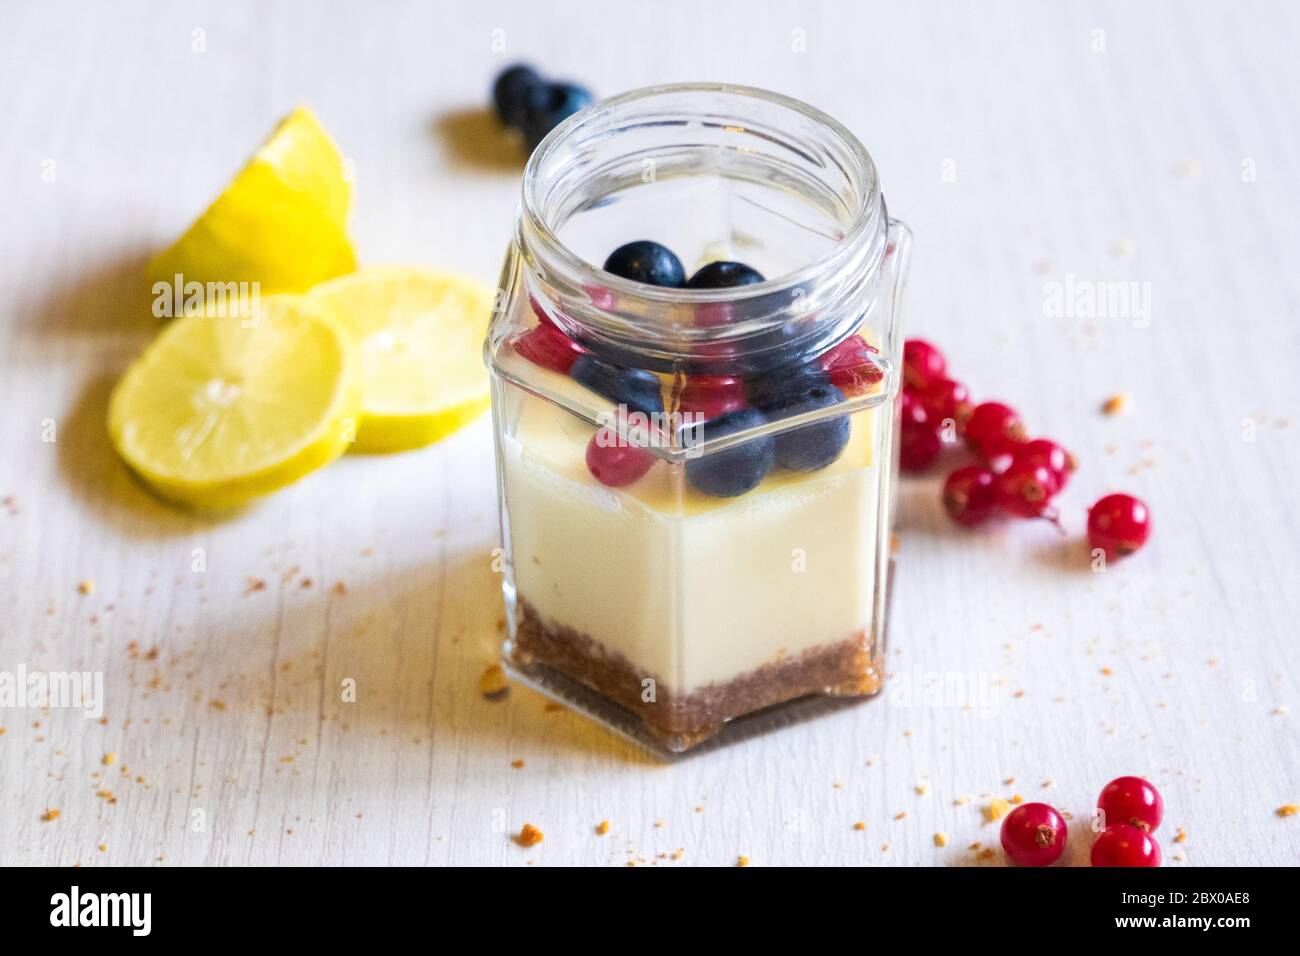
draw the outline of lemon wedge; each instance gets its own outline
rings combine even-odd
[[[494,299],[492,288],[469,277],[411,267],[370,267],[315,287],[307,297],[328,309],[351,333],[360,351],[363,370],[363,410],[355,448],[362,451],[395,451],[422,446],[443,438],[481,413],[489,404],[488,380],[481,354]]]
[[[224,191],[177,242],[154,258],[149,267],[150,279],[171,284],[178,275],[185,282],[258,282],[262,293],[305,290],[318,282],[352,271],[357,263],[346,229],[352,201],[352,183],[339,150],[310,110],[300,107],[285,118]]]
[[[111,396],[108,423],[112,444],[131,469],[163,498],[204,508],[227,509],[291,483],[340,456],[354,437],[360,409],[360,363],[349,336],[323,308],[298,295],[265,296],[248,318],[199,315],[178,319],[130,366]]]

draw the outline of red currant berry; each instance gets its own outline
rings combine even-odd
[[[965,423],[964,436],[970,449],[978,455],[987,456],[996,454],[1022,443],[1025,438],[1025,429],[1017,412],[1005,404],[997,402],[985,402],[976,406]]]
[[[1124,776],[1113,780],[1105,786],[1098,797],[1097,808],[1102,815],[1103,825],[1115,823],[1127,823],[1149,833],[1157,830],[1163,815],[1163,803],[1160,794],[1152,784],[1143,778],[1134,776]]]
[[[585,460],[590,473],[605,486],[620,487],[636,481],[646,473],[654,462],[654,456],[647,450],[627,443],[610,428],[601,428],[590,440],[586,449]]]
[[[900,467],[903,471],[911,473],[920,473],[928,470],[938,459],[942,450],[942,442],[937,432],[925,425],[906,425],[902,428],[900,440]]]
[[[920,399],[932,421],[942,423],[947,420],[952,420],[959,430],[963,428],[973,409],[968,390],[964,384],[951,379],[944,378],[934,381],[920,393]]]
[[[1138,550],[1146,541],[1150,532],[1150,518],[1148,509],[1142,501],[1128,494],[1117,493],[1101,498],[1088,512],[1087,534],[1090,548],[1102,550],[1108,559],[1130,554]]]
[[[1005,852],[1018,865],[1030,867],[1049,866],[1060,858],[1065,848],[1068,832],[1066,822],[1055,808],[1043,803],[1026,803],[1017,807],[1004,818],[1001,829],[1001,843]]]
[[[970,527],[981,524],[995,513],[997,505],[996,478],[990,471],[976,464],[957,469],[947,478],[943,490],[943,504],[949,516],[959,524]]]
[[[747,407],[744,386],[740,379],[730,376],[701,375],[689,377],[679,397],[680,411],[697,413],[708,419],[728,412]]]
[[[901,394],[901,419],[903,426],[913,425],[918,426],[928,426],[930,421],[928,412],[919,397],[919,393],[905,386]]]
[[[1056,493],[1064,489],[1070,476],[1076,468],[1076,461],[1070,453],[1057,443],[1047,439],[1037,439],[1016,447],[1013,454],[1014,460],[1018,462],[1029,461],[1046,465],[1056,479]]]
[[[1106,827],[1098,836],[1091,849],[1091,866],[1096,867],[1159,867],[1161,862],[1161,854],[1158,843],[1147,833],[1127,823],[1117,823]]]
[[[884,379],[884,374],[880,367],[871,359],[870,354],[878,351],[857,334],[849,337],[832,349],[820,356],[821,367],[827,372],[833,385],[849,397],[861,394]]]
[[[1047,466],[1029,461],[1014,460],[1004,473],[997,478],[997,496],[999,506],[1010,513],[1021,517],[1032,518],[1041,516],[1050,505],[1056,488],[1056,479]]]
[[[547,321],[520,335],[514,341],[514,350],[532,363],[562,374],[568,374],[573,364],[586,350],[558,330],[554,325]]]
[[[945,377],[946,369],[946,360],[941,352],[932,344],[920,339],[905,340],[903,355],[903,371],[905,384],[913,388],[924,389],[932,382]]]

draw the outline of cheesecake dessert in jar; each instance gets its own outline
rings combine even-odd
[[[897,310],[911,238],[904,224],[889,218],[875,167],[860,142],[840,124],[805,104],[768,92],[730,85],[686,84],[643,89],[606,101],[563,122],[534,152],[524,174],[522,204],[485,353],[492,375],[507,614],[506,663],[515,676],[662,751],[682,752],[754,716],[809,698],[870,696],[881,684],[895,483],[901,334]]]

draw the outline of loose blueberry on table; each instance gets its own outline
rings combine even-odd
[[[584,87],[568,81],[548,81],[528,64],[514,64],[498,74],[493,86],[492,96],[496,114],[503,124],[522,132],[531,152],[559,122],[594,103],[592,93]]]

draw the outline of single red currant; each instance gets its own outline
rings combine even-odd
[[[1098,797],[1097,808],[1102,815],[1103,826],[1114,823],[1127,823],[1149,833],[1157,830],[1163,815],[1163,801],[1157,789],[1145,779],[1135,776],[1124,776],[1113,780],[1105,786]]]
[[[965,423],[964,436],[968,445],[973,452],[982,457],[997,455],[1022,443],[1025,439],[1025,429],[1017,412],[1005,404],[997,402],[985,402],[976,406]]]
[[[980,524],[993,515],[997,508],[996,478],[990,471],[976,464],[956,469],[947,479],[943,489],[943,504],[949,516],[959,524],[970,527]]]
[[[1077,467],[1074,457],[1060,445],[1048,439],[1037,439],[1015,447],[1013,457],[1016,462],[1028,461],[1046,465],[1056,479],[1055,493],[1064,489],[1070,476]]]
[[[654,462],[654,456],[647,450],[628,443],[618,436],[611,428],[601,428],[590,440],[586,449],[585,460],[590,473],[605,486],[620,487],[636,481],[646,473]]]
[[[941,352],[930,343],[919,339],[905,340],[903,355],[903,371],[905,384],[913,388],[924,389],[933,381],[943,378],[946,372],[946,360]]]
[[[847,338],[834,348],[821,355],[819,360],[822,368],[827,372],[833,385],[850,397],[861,394],[884,379],[884,373],[869,354],[879,351],[857,334]]]
[[[515,351],[529,361],[544,368],[567,375],[573,364],[586,350],[561,332],[552,324],[547,321],[520,335],[514,341]]]
[[[1159,867],[1161,862],[1161,854],[1159,846],[1149,834],[1138,828],[1126,823],[1117,823],[1106,827],[1097,837],[1091,849],[1091,866],[1096,867]]]
[[[1088,512],[1087,534],[1090,548],[1102,550],[1108,559],[1130,554],[1141,548],[1148,538],[1151,526],[1149,511],[1142,501],[1128,494],[1118,493],[1101,498]]]
[[[701,375],[689,377],[678,399],[680,411],[697,413],[708,419],[728,412],[747,407],[744,385],[740,379],[732,376]]]
[[[931,420],[940,423],[951,419],[959,430],[963,429],[974,408],[970,400],[969,392],[965,385],[955,380],[944,378],[932,382],[921,392],[919,397]]]
[[[929,414],[920,398],[919,393],[905,386],[901,395],[901,419],[903,426],[930,426]]]
[[[997,497],[999,506],[1010,513],[1021,517],[1032,518],[1042,516],[1049,506],[1056,489],[1056,478],[1046,465],[1016,459],[997,479]]]
[[[904,472],[917,473],[927,471],[938,459],[942,451],[942,442],[937,431],[925,424],[911,424],[905,422],[901,430],[900,441],[900,467]]]
[[[1055,808],[1043,803],[1026,803],[1017,807],[1004,818],[1001,829],[1001,845],[1012,861],[1022,866],[1033,867],[1049,866],[1060,858],[1065,848],[1068,834],[1066,822]]]

